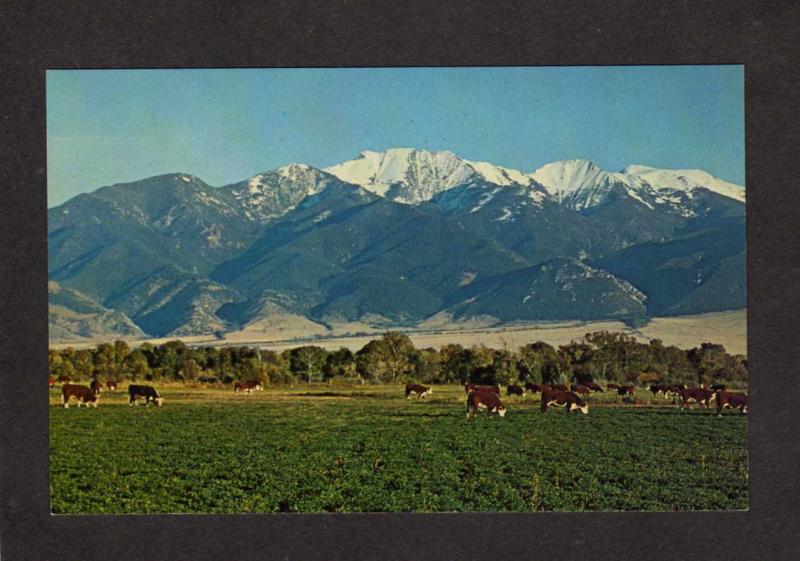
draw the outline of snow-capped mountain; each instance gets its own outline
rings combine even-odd
[[[336,180],[328,174],[308,165],[294,163],[259,174],[247,180],[224,187],[243,208],[246,216],[251,219],[265,221],[281,216],[292,209],[306,197],[320,192]]]
[[[697,189],[704,189],[743,202],[745,197],[743,188],[716,178],[701,170],[668,170],[633,164],[620,172],[608,172],[590,160],[580,159],[558,161],[547,164],[527,174],[518,170],[489,163],[462,159],[450,151],[432,152],[410,148],[394,148],[383,152],[365,151],[356,159],[329,167],[323,170],[346,182],[359,185],[371,192],[401,203],[416,204],[426,201],[445,191],[473,182],[484,182],[503,187],[509,186],[537,188],[537,184],[543,186],[552,199],[575,210],[582,211],[601,205],[620,195],[627,196],[652,209],[660,206],[686,216],[695,214],[688,203]]]
[[[128,322],[147,335],[165,336],[233,329],[270,314],[274,306],[318,325],[380,321],[382,326],[413,325],[443,312],[457,318],[490,317],[497,322],[543,319],[640,318],[644,315],[700,313],[745,306],[744,189],[699,170],[666,170],[636,164],[613,173],[588,160],[555,161],[529,173],[485,162],[462,159],[452,153],[399,148],[380,152],[363,152],[359,158],[321,170],[305,164],[290,164],[223,187],[214,187],[189,174],[173,173],[106,187],[78,196],[48,212],[49,279],[93,302],[92,314],[77,328],[64,318],[85,308],[84,299],[51,297],[51,333],[123,331]],[[121,314],[111,327],[104,322],[107,312]]]

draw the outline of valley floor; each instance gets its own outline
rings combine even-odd
[[[50,391],[50,465],[52,513],[233,513],[240,512],[507,511],[710,510],[747,508],[747,416],[727,411],[722,417],[700,407],[682,412],[668,400],[638,389],[635,399],[624,402],[610,392],[591,396],[589,415],[567,414],[560,408],[541,414],[537,396],[506,398],[507,416],[465,418],[465,396],[461,386],[438,386],[424,399],[404,399],[403,386],[305,386],[269,388],[251,395],[235,394],[231,389],[159,385],[164,407],[128,407],[125,392],[103,393],[97,409],[59,407],[58,391]]]
[[[746,309],[689,316],[654,318],[644,327],[633,329],[618,321],[576,322],[558,322],[508,325],[499,327],[478,327],[466,325],[442,325],[435,329],[411,330],[407,332],[417,348],[436,347],[451,343],[458,343],[464,346],[483,344],[496,349],[506,345],[513,348],[536,341],[543,341],[555,346],[566,344],[591,332],[604,330],[625,332],[645,341],[655,338],[661,339],[665,345],[673,345],[683,348],[691,348],[706,342],[721,343],[730,354],[747,354]],[[355,352],[371,340],[380,336],[384,329],[362,324],[349,324],[345,326],[334,326],[331,336],[302,338],[294,330],[289,338],[284,331],[250,329],[228,333],[223,340],[207,336],[174,337],[148,340],[154,345],[178,338],[190,345],[250,345],[278,351],[303,345],[314,344],[330,350],[345,346]],[[59,349],[69,346],[77,348],[90,347],[107,340],[86,340],[50,343],[51,348]]]

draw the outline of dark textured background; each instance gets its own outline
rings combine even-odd
[[[796,217],[800,206],[798,74],[800,13],[796,2],[609,2],[544,1],[499,7],[487,2],[374,2],[237,3],[117,2],[6,2],[0,5],[0,50],[3,61],[0,156],[3,190],[0,211],[0,303],[0,372],[5,386],[0,395],[2,454],[0,458],[0,557],[5,561],[93,560],[346,560],[567,560],[793,561],[800,558],[798,410],[786,383],[794,383],[800,345],[800,239]],[[750,416],[750,511],[725,513],[361,514],[333,515],[50,516],[48,504],[47,367],[47,315],[44,72],[46,68],[181,67],[527,65],[662,64],[744,63],[746,67],[746,88],[749,338],[752,412]]]

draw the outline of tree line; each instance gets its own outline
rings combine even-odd
[[[266,384],[289,384],[301,382],[400,383],[411,381],[437,384],[474,382],[479,384],[608,382],[646,384],[656,381],[693,384],[727,383],[734,386],[747,384],[746,356],[729,354],[722,345],[709,343],[687,350],[665,345],[658,338],[643,343],[624,333],[603,331],[586,334],[582,339],[556,347],[544,342],[536,342],[513,349],[506,345],[499,349],[478,345],[467,347],[453,343],[436,348],[416,348],[407,334],[390,330],[355,352],[344,347],[331,351],[315,345],[304,345],[278,352],[245,346],[190,347],[178,339],[158,345],[145,343],[133,348],[123,340],[102,344],[90,349],[49,350],[49,375],[83,379],[146,381],[174,381],[229,384],[239,380],[259,380]]]

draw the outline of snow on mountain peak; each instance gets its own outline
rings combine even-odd
[[[702,170],[696,169],[663,169],[640,165],[629,165],[620,173],[642,179],[658,190],[676,190],[690,193],[698,188],[705,188],[718,194],[744,202],[745,198],[745,191],[743,187],[721,180]]]
[[[398,202],[413,204],[429,200],[438,193],[476,179],[484,180],[497,185],[530,185],[530,180],[521,172],[484,162],[475,162],[462,159],[450,151],[439,151],[435,152],[410,148],[392,148],[383,152],[363,151],[358,158],[324,169],[346,182],[357,184],[379,195],[388,197]]]

